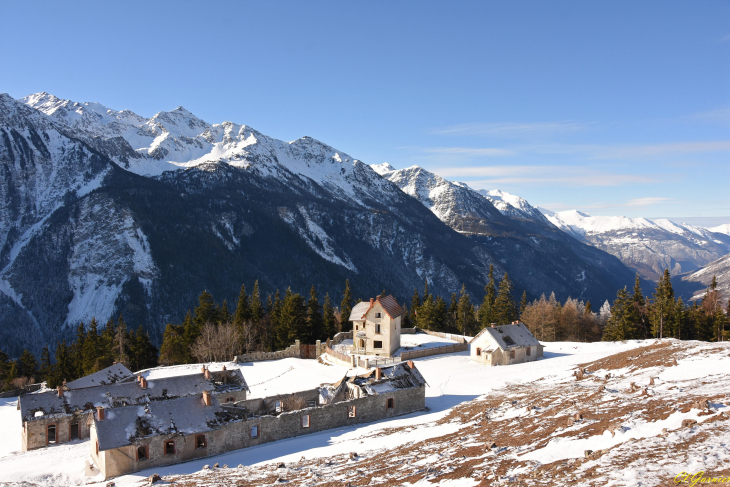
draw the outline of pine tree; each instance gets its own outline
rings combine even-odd
[[[261,298],[260,294],[258,281],[255,281],[254,288],[249,301],[249,316],[252,321],[257,324],[264,318],[265,310]]]
[[[98,371],[97,366],[97,360],[101,355],[100,338],[98,334],[98,325],[96,319],[92,317],[84,342],[82,353],[82,375],[87,375]]]
[[[436,328],[435,304],[432,295],[428,294],[424,299],[418,310],[417,322],[419,327],[426,330],[435,330]]]
[[[52,368],[49,349],[47,345],[44,345],[42,349],[41,361],[40,368],[39,372],[41,381],[50,381],[52,373]]]
[[[163,336],[163,340],[160,349],[160,353],[159,362],[164,365],[176,365],[186,363],[189,355],[189,347],[182,326],[177,326],[173,324],[167,324]]]
[[[0,390],[4,389],[4,383],[10,381],[9,374],[11,366],[11,362],[9,356],[2,350],[0,350]]]
[[[411,306],[409,319],[413,327],[419,326],[418,321],[418,316],[419,310],[421,306],[421,299],[419,293],[416,287],[411,301]]]
[[[129,350],[129,335],[127,329],[127,327],[122,315],[120,315],[117,322],[116,331],[114,339],[114,345],[112,349],[117,362],[124,364],[126,366],[130,365],[128,352]]]
[[[424,286],[424,291],[423,295],[422,302],[425,302],[430,296],[428,284],[428,279],[425,279]]]
[[[313,284],[310,290],[310,298],[307,304],[307,326],[305,327],[303,335],[301,339],[306,343],[312,344],[317,340],[324,340],[324,325],[322,313],[322,307],[319,303],[318,296],[315,288]]]
[[[276,331],[277,335],[278,349],[282,349],[294,343],[298,338],[300,341],[306,327],[307,315],[307,311],[304,299],[297,293],[292,293],[288,288],[283,303],[279,319],[279,326]]]
[[[434,312],[434,316],[435,330],[443,332],[447,331],[447,309],[445,301],[441,296],[438,296],[436,300]]]
[[[66,381],[70,381],[78,377],[76,377],[69,348],[67,345],[65,340],[57,344],[56,352],[55,356],[56,360],[52,381],[49,384],[50,387],[56,387],[63,384]]]
[[[130,348],[130,361],[134,370],[141,370],[157,366],[158,362],[158,351],[151,341],[148,333],[140,325],[136,332],[132,331],[129,336]],[[180,330],[181,326],[176,328]]]
[[[33,380],[37,376],[38,368],[36,360],[32,353],[31,353],[25,348],[16,363],[17,371],[17,377],[26,377]]]
[[[206,290],[204,290],[199,297],[199,306],[194,311],[194,323],[196,326],[196,338],[203,326],[208,322],[213,323],[219,322],[218,317],[217,307],[212,295]]]
[[[218,316],[217,317],[218,323],[230,323],[232,316],[228,308],[227,301],[225,298],[218,312]]]
[[[511,293],[513,287],[506,271],[500,283],[494,306],[494,316],[498,324],[507,324],[517,320],[517,308]]]
[[[635,283],[631,300],[634,308],[631,312],[631,319],[635,320],[636,324],[636,334],[635,338],[648,338],[650,333],[648,319],[648,313],[644,296],[640,286],[640,277],[638,271],[635,276]]]
[[[76,332],[76,337],[70,348],[70,359],[73,372],[67,379],[70,380],[80,377],[84,375],[84,356],[83,351],[86,335],[85,327],[83,323],[79,323]]]
[[[446,327],[449,332],[459,333],[459,330],[457,325],[458,319],[458,298],[456,292],[451,294],[450,304],[447,311],[446,323]]]
[[[332,305],[329,293],[327,293],[324,300],[323,307],[323,326],[324,340],[330,339],[334,336],[335,332],[336,322],[336,318],[334,313],[334,309]]]
[[[664,327],[666,323],[670,323],[673,317],[672,315],[675,309],[674,294],[671,283],[671,277],[668,269],[666,269],[660,278],[653,296],[649,312],[649,321],[651,325],[651,331],[653,337],[664,338]]]
[[[341,315],[340,318],[340,324],[341,330],[345,331],[350,329],[349,320],[352,309],[352,295],[350,287],[349,280],[346,280],[346,284],[345,289],[343,292],[343,297],[340,306]]]
[[[457,311],[457,326],[462,335],[467,335],[472,331],[475,319],[474,312],[474,308],[470,300],[470,295],[466,292],[465,285],[462,285]]]
[[[182,340],[182,347],[185,358],[176,363],[188,363],[192,361],[192,357],[190,352],[190,348],[200,334],[200,330],[195,323],[192,314],[189,309],[184,320],[178,331],[181,335],[180,339]],[[162,364],[162,359],[159,360]],[[179,357],[175,357],[179,360]]]
[[[250,310],[248,297],[246,293],[245,285],[242,285],[239,293],[236,310],[233,319],[233,323],[237,328],[241,329],[243,325],[247,320],[251,319],[251,310]]]
[[[632,300],[625,286],[617,292],[617,297],[611,308],[611,314],[604,331],[603,341],[620,341],[632,339],[636,336],[636,324],[631,315],[631,313],[634,308]]]
[[[493,265],[490,264],[490,268],[488,276],[488,282],[484,289],[485,291],[485,296],[479,310],[479,321],[483,329],[484,328],[489,326],[496,321],[495,311],[496,293]]]
[[[520,317],[523,315],[527,306],[527,298],[526,291],[523,291],[523,294],[521,299],[520,308],[520,312],[519,310]]]

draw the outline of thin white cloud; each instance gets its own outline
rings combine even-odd
[[[537,136],[544,137],[544,136],[576,132],[584,130],[589,124],[569,121],[557,121],[559,122],[505,123],[472,123],[460,124],[431,130],[431,133],[442,135],[459,136],[477,136],[507,138],[521,138]]]
[[[626,206],[631,207],[644,207],[657,204],[662,203],[673,200],[673,198],[663,197],[643,197],[629,200],[626,204]]]
[[[697,122],[715,123],[726,124],[730,124],[730,107],[719,108],[719,109],[695,113],[690,116],[690,119]]]
[[[594,186],[616,186],[626,184],[657,182],[656,178],[643,175],[612,173],[601,170],[597,168],[568,166],[499,165],[492,166],[445,167],[435,170],[440,176],[448,178],[469,179],[469,185],[487,189],[494,186],[519,184],[524,185],[571,185]]]
[[[685,142],[662,144],[640,145],[586,145],[556,144],[537,146],[529,146],[520,148],[521,151],[538,153],[583,155],[593,159],[629,159],[654,158],[652,157],[718,152],[730,152],[730,141],[705,141],[703,142]]]
[[[500,148],[479,148],[457,147],[434,147],[432,148],[421,148],[420,150],[423,152],[434,154],[457,155],[469,157],[489,156],[489,157],[514,155],[516,153],[513,150]]]

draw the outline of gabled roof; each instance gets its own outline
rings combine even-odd
[[[187,434],[203,433],[217,428],[222,422],[219,417],[223,410],[216,398],[211,398],[211,406],[205,406],[201,394],[165,401],[158,401],[144,405],[132,406],[117,408],[106,413],[106,418],[102,421],[95,419],[94,423],[96,428],[100,451],[107,450],[132,444],[136,439],[145,437],[178,433]]]
[[[107,385],[123,381],[125,379],[131,378],[133,374],[129,369],[122,364],[118,363],[92,374],[88,375],[67,383],[65,388],[72,389],[77,389],[97,386],[102,385]]]
[[[349,321],[362,321],[365,316],[374,305],[375,303],[379,303],[392,320],[404,314],[403,308],[399,305],[397,301],[391,294],[387,296],[379,296],[371,302],[362,301],[354,306],[350,315]]]
[[[473,343],[486,334],[491,343],[504,350],[536,346],[540,345],[539,341],[533,336],[529,330],[523,323],[513,325],[506,325],[494,327],[488,327],[479,332],[469,343]]]

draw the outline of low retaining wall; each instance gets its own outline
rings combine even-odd
[[[234,357],[234,362],[239,363],[260,361],[280,359],[293,357],[294,358],[301,358],[301,350],[300,341],[296,340],[294,344],[286,348],[286,349],[274,352],[254,352]]]
[[[445,333],[428,330],[424,330],[419,328],[415,328],[416,332],[424,333],[429,335],[447,339],[462,344],[468,343],[464,336]]]
[[[408,360],[425,357],[442,354],[461,352],[468,350],[468,343],[460,343],[462,344],[448,345],[439,347],[427,348],[419,350],[407,351],[401,353],[401,360]]]

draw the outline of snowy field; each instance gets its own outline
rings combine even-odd
[[[366,459],[369,452],[381,452],[405,445],[424,444],[462,433],[466,426],[474,427],[474,420],[457,420],[471,406],[482,404],[508,391],[521,391],[539,384],[542,388],[575,386],[572,374],[578,364],[584,364],[655,343],[655,341],[633,341],[624,343],[547,343],[544,359],[530,363],[496,367],[484,367],[469,361],[467,352],[435,356],[416,360],[416,365],[428,383],[426,403],[430,411],[365,425],[336,429],[272,443],[178,465],[158,468],[114,479],[116,486],[135,485],[155,472],[163,476],[200,473],[205,465],[215,464],[266,469],[261,465],[321,460],[355,452]],[[21,425],[19,414],[15,409],[16,401],[5,399],[0,401],[0,420],[5,440],[0,446],[0,482],[15,483],[25,481],[44,486],[78,485],[95,480],[84,478],[84,463],[88,456],[89,441],[55,446],[25,453],[19,453]],[[310,388],[322,383],[338,380],[349,371],[345,367],[323,364],[313,360],[285,359],[237,365],[242,369],[254,397]],[[655,425],[642,424],[618,433],[616,438],[606,434],[583,438],[557,438],[539,448],[523,452],[521,460],[546,463],[583,456],[584,450],[607,448],[629,439],[656,435],[662,428],[675,429],[683,419],[709,420],[696,412],[672,413]],[[690,355],[663,372],[647,371],[660,377],[665,394],[671,381],[700,381],[706,377],[722,375],[725,385],[730,374],[730,358],[727,353]],[[639,380],[628,375],[629,369],[610,370],[618,382],[611,388],[622,389]],[[177,368],[153,369],[146,373],[151,377],[199,370],[200,366],[186,366]],[[531,414],[530,410],[501,410],[498,405],[495,415],[507,419]],[[428,485],[476,485],[472,478],[454,484],[455,478],[433,479]],[[612,485],[652,485],[628,483]],[[645,385],[649,378],[641,375]]]

